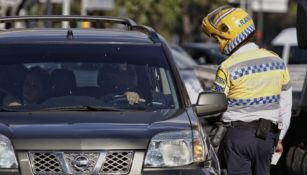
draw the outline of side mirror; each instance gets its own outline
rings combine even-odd
[[[195,107],[196,112],[198,116],[202,116],[214,114],[224,112],[227,110],[228,103],[226,97],[227,96],[223,93],[217,92],[204,92],[200,93],[198,98],[197,103]]]

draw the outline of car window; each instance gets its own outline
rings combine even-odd
[[[283,51],[284,46],[270,46],[273,48],[268,48],[275,52],[278,56],[282,57]]]
[[[290,46],[289,59],[289,63],[287,64],[307,64],[307,59],[306,54],[307,56],[307,51],[305,50],[300,49],[298,46],[292,46],[291,48]],[[273,46],[272,49],[273,51],[281,57],[282,57],[283,53],[284,46]]]
[[[20,110],[38,110],[55,107],[80,106],[94,106],[113,107],[121,109],[169,109],[178,108],[179,104],[172,74],[163,53],[157,46],[154,50],[155,54],[148,55],[148,53],[144,54],[130,55],[125,50],[125,46],[119,48],[124,52],[116,52],[107,54],[103,51],[95,48],[87,47],[87,52],[72,54],[71,50],[74,49],[72,45],[66,46],[67,52],[57,53],[57,48],[53,46],[53,50],[47,50],[48,47],[44,48],[41,55],[36,52],[30,52],[26,51],[22,57],[18,54],[16,55],[12,53],[8,54],[0,55],[0,60],[10,60],[1,62],[0,77],[0,89],[1,105],[7,107],[13,107]],[[138,104],[130,105],[124,95],[126,92],[137,92],[141,98],[145,99],[145,102]],[[162,52],[157,55],[157,51]]]
[[[303,50],[301,49],[297,46],[293,47],[290,48],[289,60],[289,64],[307,64],[307,50]]]

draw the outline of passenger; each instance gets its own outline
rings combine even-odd
[[[284,151],[282,141],[286,133],[290,123],[292,100],[292,91],[289,74],[288,70],[284,62],[279,56],[272,52],[258,47],[258,46],[250,40],[254,36],[255,28],[252,18],[242,9],[225,6],[214,11],[204,18],[202,26],[203,30],[207,35],[216,39],[220,47],[220,51],[229,57],[219,67],[216,74],[216,79],[214,83],[214,90],[225,93],[228,100],[228,108],[222,117],[222,121],[229,126],[221,144],[219,150],[220,159],[222,168],[227,170],[227,174],[231,175],[238,174],[242,174],[265,175],[270,174],[270,164],[274,151],[280,154]]]
[[[15,64],[17,65],[1,65],[0,68],[0,80],[1,88],[2,88],[19,98],[23,97],[22,96],[22,87],[25,76],[28,70],[27,69],[24,65],[20,64]]]
[[[145,102],[146,100],[140,97],[140,96],[136,89],[137,89],[137,75],[135,70],[131,67],[126,64],[120,64],[113,66],[109,66],[105,65],[102,69],[99,70],[98,77],[98,85],[101,87],[104,94],[108,94],[104,97],[104,99],[113,98],[110,96],[121,95],[125,95],[129,104],[133,105],[141,102]]]
[[[1,88],[0,86],[1,92],[1,101],[3,106],[12,106],[21,105],[22,103],[20,99],[22,98],[22,88],[25,75],[27,71],[27,69],[24,65],[20,64],[15,64],[17,65],[1,65],[0,68],[0,82]]]
[[[37,104],[41,103],[48,98],[49,95],[51,91],[51,87],[52,85],[50,75],[43,69],[39,67],[34,67],[30,69],[26,75],[23,86],[23,100],[24,105],[31,104]]]

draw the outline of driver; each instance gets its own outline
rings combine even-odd
[[[116,96],[121,95],[125,96],[130,105],[133,105],[138,103],[145,102],[146,100],[140,97],[140,96],[136,89],[137,85],[137,76],[136,72],[133,67],[129,66],[125,63],[126,64],[106,65],[105,64],[103,68],[99,69],[98,76],[98,85],[102,88],[102,92],[106,94],[108,94],[103,97],[107,102]]]
[[[25,76],[25,78],[23,84],[22,95],[23,95],[22,99],[20,99],[15,96],[13,96],[9,94],[4,97],[2,101],[4,107],[5,106],[16,106],[34,104],[39,104],[41,103],[49,96],[51,88],[51,79],[48,73],[43,69],[39,67],[33,67],[28,70],[28,71]]]

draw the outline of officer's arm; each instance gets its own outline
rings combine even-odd
[[[279,136],[279,140],[282,140],[284,137],[289,127],[291,118],[292,99],[292,89],[288,70],[286,69],[283,76],[283,84],[282,91],[280,95],[280,118],[281,128],[281,132]]]
[[[217,71],[216,73],[216,77],[213,85],[212,90],[225,93],[226,97],[228,94],[229,90],[229,86],[230,82],[229,81],[229,77],[227,71],[221,66],[220,66]]]

